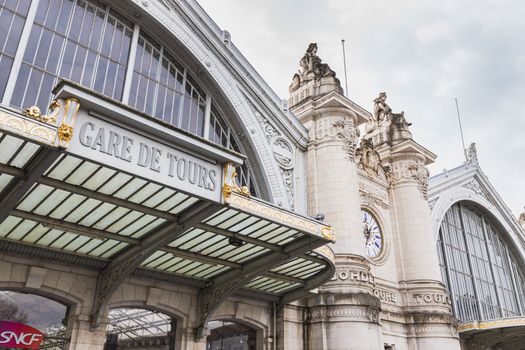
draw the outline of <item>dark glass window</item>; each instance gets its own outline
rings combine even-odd
[[[3,97],[16,51],[19,43],[25,21],[31,1],[32,0],[0,0],[0,99]]]
[[[502,239],[502,235],[491,221],[477,209],[464,203],[457,203],[448,210],[441,224],[438,247],[441,269],[446,285],[452,296],[455,314],[461,321],[484,320],[523,315],[522,307],[524,296],[523,277],[505,243]]]
[[[206,100],[206,95],[202,89],[174,58],[168,54],[162,46],[143,32],[139,38],[129,101],[130,105],[147,114],[203,137]]]
[[[175,339],[176,321],[169,316],[162,313],[144,309],[126,308],[117,308],[110,310],[108,317],[109,321],[106,332],[106,342],[104,348],[105,350],[138,349],[149,349],[166,350],[175,349]]]
[[[25,108],[35,104],[45,110],[51,99],[51,91],[59,77],[73,81],[116,99],[121,99],[126,68],[132,36],[132,23],[112,11],[103,4],[95,1],[71,0],[41,0],[38,9],[15,88],[11,104],[17,107]]]

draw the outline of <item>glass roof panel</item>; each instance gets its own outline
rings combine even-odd
[[[94,227],[103,230],[109,230],[109,227],[118,220],[120,220],[126,217],[131,211],[132,210],[126,208],[120,207],[115,207],[114,209],[109,212],[92,226]]]
[[[90,240],[92,238],[85,236],[78,236],[78,237],[62,248],[65,250],[70,251],[74,251]]]
[[[121,242],[117,244],[110,249],[105,252],[105,253],[100,256],[103,258],[109,258],[111,257],[118,252],[124,249],[128,244],[124,242]]]
[[[48,186],[42,185],[37,185],[32,188],[18,206],[17,208],[21,210],[30,211],[37,205],[53,191],[53,188]]]
[[[93,175],[97,170],[100,166],[90,162],[84,162],[67,178],[66,182],[72,184],[77,185],[81,185]]]
[[[91,226],[101,218],[116,207],[115,205],[107,203],[101,203],[100,205],[96,207],[93,211],[79,222],[81,224],[87,226]]]
[[[154,229],[158,226],[167,221],[163,219],[160,219],[160,218],[153,221],[136,232],[137,233],[132,234],[133,239],[134,238],[138,238]]]
[[[203,270],[200,271],[195,274],[195,277],[200,278],[209,278],[209,277],[227,270],[228,268],[221,265],[215,265],[217,266],[212,266],[207,269]]]
[[[109,250],[119,244],[119,242],[114,240],[109,239],[104,242],[104,243],[100,245],[92,251],[88,253],[90,255],[96,256],[100,257]]]
[[[214,247],[221,247],[225,244],[228,244],[228,240],[224,237],[219,235],[212,235],[214,236],[210,237],[196,245],[195,245],[188,249],[193,252],[198,252],[202,254],[206,254],[206,252],[212,249],[217,249]]]
[[[250,251],[243,253],[244,257],[239,256],[238,258],[236,257],[228,260],[236,262],[240,263],[244,263],[250,260],[255,257],[263,254],[269,251],[269,250],[262,247],[256,246]]]
[[[80,247],[76,250],[77,253],[86,254],[99,245],[105,241],[105,240],[100,239],[96,238],[92,238],[92,239]]]
[[[154,183],[149,183],[143,187],[133,195],[128,198],[129,201],[137,203],[141,203],[149,199],[162,189],[162,186],[159,185]]]
[[[214,225],[215,226],[233,216],[237,214],[239,212],[237,211],[232,209],[228,209],[220,212],[215,215],[210,219],[207,219],[205,222],[210,225]]]
[[[231,269],[232,268],[226,266],[216,270],[212,270],[209,272],[203,275],[202,274],[202,278],[209,279],[221,274]]]
[[[62,248],[69,243],[79,235],[67,232],[65,232],[60,236],[55,240],[55,241],[50,244],[50,247],[55,248],[57,248],[61,249]]]
[[[196,228],[192,228],[170,243],[167,245],[173,247],[177,247],[195,238],[200,236],[205,231],[201,229]]]
[[[259,220],[257,217],[251,216],[250,217],[243,220],[237,224],[229,228],[230,231],[238,232],[241,231],[246,228],[251,227],[249,226]]]
[[[9,135],[6,135],[0,143],[0,148],[3,152],[0,152],[0,163],[6,164],[15,154],[23,143],[24,142],[21,138],[17,138]]]
[[[135,177],[124,185],[123,187],[113,194],[113,196],[123,199],[127,199],[138,191],[142,189],[142,187],[146,185],[148,181],[138,178]]]
[[[83,160],[69,156],[65,156],[57,165],[56,163],[55,167],[46,175],[52,178],[60,180],[64,180],[69,174],[78,167]]]
[[[5,188],[10,182],[13,178],[13,176],[5,174],[0,174],[0,191],[3,191]]]
[[[55,189],[48,194],[48,196],[40,198],[42,200],[33,210],[33,212],[42,215],[46,215],[57,207],[66,197],[70,195],[70,193],[59,189]]]
[[[169,212],[173,214],[177,214],[183,211],[191,206],[199,200],[199,199],[194,197],[190,197],[179,204],[171,210]]]
[[[163,188],[162,190],[147,200],[143,203],[142,204],[149,207],[155,207],[161,204],[161,202],[166,201],[167,201],[169,197],[173,196],[176,192],[168,188]]]
[[[91,175],[91,176],[82,186],[91,190],[95,190],[99,188],[102,184],[106,184],[116,172],[116,171],[105,167],[101,167],[98,171]]]
[[[242,213],[238,213],[237,215],[233,216],[232,217],[217,225],[216,226],[224,229],[228,229],[236,224],[240,222],[248,217],[248,214]]]
[[[103,186],[96,191],[98,191],[102,193],[111,195],[112,194],[132,179],[132,176],[122,173],[117,173],[117,174],[111,177],[109,181],[105,182]]]
[[[154,260],[160,256],[166,254],[164,251],[157,250],[142,262],[143,267],[144,266],[148,264],[150,262]]]
[[[164,211],[168,211],[174,208],[175,207],[187,198],[190,197],[187,195],[179,192],[169,198],[165,201],[160,203],[156,208],[156,209]]]
[[[46,232],[50,230],[50,228],[42,225],[37,225],[24,237],[23,237],[22,241],[29,243],[34,243],[43,236]]]
[[[58,219],[62,219],[68,215],[73,211],[83,202],[87,199],[87,197],[75,194],[72,194],[49,214],[50,217]]]
[[[130,211],[127,215],[123,215],[120,219],[118,219],[110,226],[105,229],[107,231],[115,233],[120,233],[123,229],[127,227],[144,215],[144,214],[141,213],[136,211]],[[135,232],[131,232],[130,234],[134,233]]]
[[[216,253],[217,251],[226,247],[233,247],[228,243],[228,238],[220,236],[216,236],[213,241],[213,244],[208,247],[201,250],[200,253],[203,254],[212,256],[216,257],[220,256],[220,253]]]
[[[91,198],[84,198],[85,200],[77,207],[71,212],[69,213],[65,219],[66,220],[70,222],[75,222],[75,223],[79,221],[94,210],[96,207],[102,203],[101,201]]]
[[[203,232],[199,234],[195,234],[196,230],[192,230],[191,234],[193,238],[189,240],[188,240],[183,244],[179,246],[179,248],[187,250],[202,242],[207,240],[215,236],[215,234],[208,232]]]
[[[302,285],[297,283],[293,283],[291,284],[287,284],[277,288],[271,289],[273,290],[268,290],[268,292],[273,292],[271,293],[277,294],[285,292],[301,286]]]
[[[133,237],[137,238],[141,236],[145,233],[140,234],[136,233],[154,221],[156,217],[146,214],[145,214],[141,216],[136,220],[123,229],[118,231],[119,234],[127,236],[133,235]]]
[[[200,270],[198,269],[202,266],[208,267],[212,265],[204,263],[198,262],[194,262],[190,264],[189,264],[186,266],[177,271],[177,273],[188,275],[192,275],[194,274],[190,272],[193,270]]]
[[[36,144],[29,142],[25,144],[25,145],[20,151],[16,157],[11,161],[9,165],[19,168],[23,168],[27,163],[35,154],[40,148],[40,146]]]
[[[37,244],[43,246],[48,246],[55,240],[63,234],[63,231],[52,229],[35,242]]]

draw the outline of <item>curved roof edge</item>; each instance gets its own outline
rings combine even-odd
[[[253,98],[260,100],[262,106],[266,106],[273,121],[277,123],[281,128],[285,132],[302,148],[306,147],[308,135],[306,129],[293,114],[287,108],[283,108],[283,101],[267,83],[249,62],[235,45],[229,40],[226,44],[223,40],[223,35],[224,31],[220,28],[200,5],[196,0],[180,0],[182,1],[170,0],[171,3],[177,5],[186,15],[190,17],[194,25],[197,25],[198,29],[203,32],[216,51],[216,54],[220,54],[228,68],[236,72],[239,79],[245,82],[244,88],[250,90]]]
[[[500,223],[506,230],[519,251],[523,260],[522,263],[525,264],[525,231],[518,221],[517,217],[514,215],[485,175],[477,162],[469,161],[451,170],[447,170],[430,178],[429,181],[429,205],[431,209],[431,214],[433,231],[436,236],[445,213],[452,204],[462,200],[469,200],[477,203],[489,211]]]

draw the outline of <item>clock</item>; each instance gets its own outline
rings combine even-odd
[[[383,247],[383,236],[382,231],[377,221],[373,215],[369,211],[362,209],[362,221],[363,231],[365,242],[365,249],[366,253],[369,258],[375,258],[379,256],[382,251]]]

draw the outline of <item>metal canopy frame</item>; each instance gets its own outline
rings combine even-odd
[[[91,326],[97,327],[113,293],[128,276],[169,281],[199,288],[199,326],[196,337],[203,337],[207,322],[218,307],[232,293],[259,295],[283,303],[299,298],[329,279],[335,270],[333,252],[325,245],[336,240],[332,228],[314,220],[292,213],[250,196],[247,189],[237,186],[235,168],[230,162],[224,165],[221,203],[210,201],[157,182],[68,152],[69,141],[74,133],[75,114],[81,101],[70,97],[56,104],[53,117],[31,114],[24,115],[0,108],[0,250],[32,255],[60,262],[75,262],[84,267],[99,270]],[[91,96],[87,104],[93,108],[101,97]],[[141,120],[135,116],[134,123]]]

